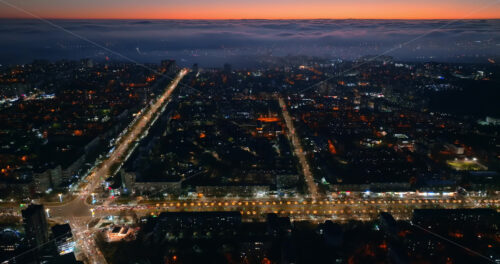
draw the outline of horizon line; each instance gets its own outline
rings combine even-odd
[[[60,17],[42,17],[40,18],[51,20],[194,20],[207,20],[214,21],[237,20],[500,20],[500,17],[494,18],[104,18],[74,17],[70,18]],[[38,18],[26,17],[0,17],[0,19],[23,20],[35,20]]]

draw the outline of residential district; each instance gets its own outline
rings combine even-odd
[[[389,56],[363,57],[355,61],[331,60],[301,56],[272,58],[257,69],[233,69],[228,63],[219,68],[179,67],[173,59],[146,65],[86,59],[79,61],[35,61],[31,64],[0,66],[0,262],[5,263],[496,263],[500,263],[500,110],[498,106],[500,73],[498,64],[419,63],[395,61]]]

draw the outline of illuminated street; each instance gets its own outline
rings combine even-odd
[[[293,124],[293,121],[287,109],[286,103],[285,103],[284,99],[280,97],[279,99],[279,104],[282,111],[285,122],[289,133],[288,135],[291,140],[292,146],[293,146],[295,155],[297,156],[301,165],[304,178],[307,184],[309,193],[313,199],[318,198],[318,189],[313,176],[302,146],[299,137],[298,137]]]
[[[383,199],[378,198],[364,199],[332,199],[328,200],[292,199],[244,199],[240,200],[222,199],[212,199],[164,201],[160,203],[150,203],[136,206],[116,205],[103,207],[99,206],[95,207],[96,211],[96,217],[102,217],[110,215],[118,215],[120,211],[134,210],[139,215],[157,214],[164,211],[174,212],[219,211],[238,211],[246,218],[261,218],[270,213],[290,216],[293,219],[306,219],[324,221],[329,219],[342,220],[372,220],[377,218],[380,212],[389,212],[399,219],[411,219],[413,209],[420,208],[444,208],[448,209],[465,208],[481,208],[490,207],[499,209],[500,202],[498,198],[490,199],[478,198],[474,199],[468,198],[461,199],[455,198],[429,199]]]
[[[93,192],[109,175],[109,169],[116,165],[120,165],[127,160],[124,158],[133,150],[133,146],[147,131],[153,119],[164,106],[182,78],[189,71],[184,68],[168,86],[163,94],[132,124],[130,129],[121,139],[116,145],[114,150],[107,159],[102,162],[80,185],[78,192],[79,195],[71,201],[65,203],[60,205],[48,205],[47,207],[50,211],[51,217],[59,218],[70,221],[74,234],[77,239],[77,243],[81,252],[94,263],[105,263],[105,260],[101,254],[97,253],[93,237],[93,233],[87,229],[88,222],[84,221],[93,215],[93,208],[87,204],[87,199]],[[84,217],[76,221],[76,217]]]

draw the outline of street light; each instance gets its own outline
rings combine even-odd
[[[60,202],[62,203],[62,194],[60,193],[58,194]]]

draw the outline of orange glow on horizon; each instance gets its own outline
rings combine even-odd
[[[165,6],[142,5],[105,7],[86,6],[81,8],[72,8],[55,6],[37,9],[26,5],[27,10],[45,18],[62,19],[201,19],[212,20],[235,19],[371,19],[489,19],[500,18],[500,9],[498,5],[482,9],[478,3],[462,4],[455,4],[437,1],[431,4],[418,2],[395,2],[389,1],[381,3],[368,1],[353,3],[344,2],[336,3],[296,3],[290,4],[273,2],[257,5],[253,5],[236,2],[228,4],[216,3],[209,4]],[[31,18],[28,15],[11,9],[11,13],[0,11],[0,17],[7,18]],[[485,2],[483,6],[486,6],[492,2]]]

